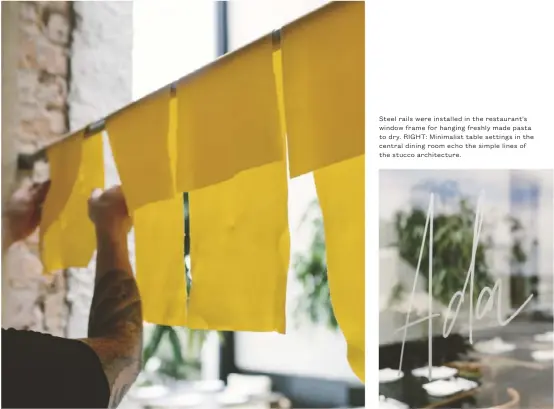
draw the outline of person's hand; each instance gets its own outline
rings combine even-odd
[[[43,204],[50,186],[50,181],[42,183],[25,184],[18,189],[10,198],[4,207],[2,215],[3,227],[3,246],[6,247],[17,241],[23,240],[33,233],[40,223]]]
[[[88,201],[88,210],[90,219],[95,225],[97,233],[111,237],[121,238],[127,234],[132,226],[132,222],[128,212],[127,206],[120,186],[115,186],[102,192],[99,190],[94,191]]]

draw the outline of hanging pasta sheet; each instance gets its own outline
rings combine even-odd
[[[170,95],[168,89],[147,97],[139,103],[132,105],[126,110],[108,120],[107,126],[110,143],[128,208],[131,212],[149,203],[173,198],[175,191],[174,173],[170,157],[170,150],[168,134]]]
[[[290,252],[290,236],[288,228],[288,192],[286,163],[284,159],[284,122],[278,111],[277,103],[256,105],[253,100],[248,101],[238,98],[235,102],[239,110],[255,108],[253,114],[273,118],[264,128],[255,123],[250,127],[233,127],[220,138],[232,140],[244,141],[257,139],[267,141],[269,147],[278,147],[281,155],[268,155],[266,151],[260,157],[271,163],[241,172],[228,180],[212,186],[190,192],[191,267],[192,283],[189,306],[188,325],[194,328],[239,331],[273,331],[284,333],[286,328],[285,309],[287,276]],[[274,80],[272,48],[263,42],[242,58],[246,64],[240,68],[251,77],[256,77],[260,83],[273,85],[271,89],[260,89],[266,96],[259,96],[252,91],[243,98],[265,99],[267,95],[277,101],[282,101],[282,88],[277,91]],[[240,165],[239,158],[234,158],[239,168],[247,168],[253,161]],[[228,105],[229,112],[235,112],[233,105]],[[239,145],[241,149],[248,150],[248,145]],[[251,154],[260,153],[259,148]],[[233,149],[228,154],[235,154]],[[281,158],[274,162],[276,156]]]
[[[364,207],[365,203],[364,174],[365,155],[353,158],[313,172],[316,188],[323,215],[330,294],[334,312],[348,345],[348,360],[354,373],[365,383],[365,216]]]
[[[333,3],[283,28],[282,37],[284,100],[287,128],[287,136],[290,176],[295,177],[338,162],[364,154],[365,124],[365,45],[364,2],[347,1]]]
[[[149,204],[134,212],[134,225],[136,260],[136,277],[143,305],[143,317],[145,321],[161,325],[176,326],[186,326],[186,300],[187,302],[184,258],[184,207],[182,194],[178,194],[172,199]]]
[[[223,57],[215,64],[209,66],[192,75],[178,84],[179,106],[177,185],[180,191],[189,192],[227,180],[245,170],[285,160],[279,130],[279,118],[272,67],[272,36],[267,36],[243,49]]]
[[[44,204],[40,229],[40,245],[42,262],[47,273],[71,267],[87,267],[96,248],[96,239],[94,227],[88,216],[88,200],[93,190],[104,187],[103,146],[101,136],[95,135],[85,138],[82,133],[52,146],[47,151],[50,173],[51,186]]]
[[[136,277],[142,301],[143,315],[145,321],[162,325],[181,326],[186,325],[186,289],[184,255],[184,208],[183,195],[175,189],[177,106],[177,98],[170,98],[170,92],[166,91],[157,95],[125,113],[123,118],[109,122],[108,127],[112,149],[122,183],[122,187],[127,203],[135,203],[130,209],[133,218],[135,245]]]

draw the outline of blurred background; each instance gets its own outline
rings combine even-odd
[[[243,1],[230,3],[206,1],[156,1],[141,0],[132,2],[53,1],[2,2],[2,198],[26,178],[43,179],[48,171],[46,164],[38,162],[32,172],[18,171],[16,165],[18,153],[29,153],[55,140],[65,133],[78,129],[133,101],[197,69],[226,52],[231,51],[325,4],[323,0],[297,1]],[[346,359],[346,344],[332,313],[326,281],[323,230],[312,175],[305,175],[291,181],[289,198],[292,256],[287,305],[287,335],[256,333],[209,333],[177,328],[148,325],[145,334],[145,366],[139,380],[121,407],[137,408],[142,407],[351,407],[364,405],[363,388],[350,369]],[[38,234],[14,246],[7,253],[2,276],[2,326],[39,331],[74,338],[85,336],[93,286],[92,264],[88,269],[68,269],[48,278],[41,275],[42,268],[38,255]],[[107,186],[118,182],[117,171],[106,142],[106,172]],[[130,234],[130,249],[135,248]]]
[[[398,407],[481,407],[552,408],[552,326],[554,246],[553,235],[553,170],[381,170],[380,175],[380,283],[380,363],[380,392],[384,407],[389,403]],[[412,370],[428,366],[428,325],[426,321],[407,330],[401,377],[391,375],[390,369],[398,369],[404,333],[396,330],[405,324],[411,301],[411,322],[423,317],[429,313],[428,300],[429,234],[426,239],[418,280],[415,275],[422,243],[431,193],[434,193],[433,238],[433,281],[432,298],[433,312],[443,314],[433,320],[433,365],[457,370],[439,369],[434,379],[449,378],[453,382],[459,377],[476,383],[458,390],[453,385],[450,390],[428,392],[429,376],[413,375]],[[443,326],[449,303],[455,292],[463,289],[470,263],[477,203],[480,194],[482,198],[483,225],[475,258],[474,293],[474,309],[483,290],[481,311],[489,298],[486,287],[491,288],[497,283],[492,309],[480,319],[472,318],[473,343],[470,338],[469,307],[469,288],[450,336],[443,338]],[[496,311],[500,308],[500,320],[505,321],[531,296],[531,300],[513,321],[503,327],[499,323]],[[436,387],[448,389],[449,385],[443,383]],[[412,287],[415,295],[410,302]]]

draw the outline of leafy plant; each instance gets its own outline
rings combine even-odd
[[[153,329],[151,335],[143,352],[143,365],[146,365],[152,357],[157,356],[160,360],[160,366],[157,372],[174,379],[199,379],[201,367],[200,360],[200,351],[208,333],[207,331],[190,330],[186,328],[160,325],[156,325]],[[183,348],[183,338],[186,338],[186,348]]]
[[[296,308],[297,315],[307,317],[310,322],[317,324],[324,324],[329,328],[335,330],[339,327],[334,314],[331,302],[327,274],[325,242],[325,237],[322,216],[318,201],[314,200],[308,208],[306,213],[303,218],[301,224],[311,229],[312,233],[311,241],[308,250],[296,254],[293,259],[293,267],[298,281],[302,284],[304,291],[300,299]]]
[[[511,254],[510,261],[511,265],[517,269],[521,268],[525,264],[528,259],[527,255],[524,249],[523,238],[524,229],[522,223],[516,218],[510,215],[507,219],[510,226],[510,231],[513,237],[511,248]]]
[[[463,288],[471,261],[475,216],[475,209],[465,200],[460,200],[459,209],[455,214],[444,214],[434,215],[433,224],[434,235],[432,243],[433,247],[433,288],[432,292],[433,297],[447,306],[453,294]],[[397,212],[395,219],[395,228],[398,239],[397,245],[401,257],[415,269],[417,265],[427,216],[426,210],[415,208],[408,212]],[[480,291],[486,286],[492,286],[492,280],[488,273],[489,269],[486,252],[492,245],[491,241],[483,237],[482,231],[475,258],[474,289],[474,296],[476,300]],[[428,281],[429,252],[424,250],[419,273]],[[425,241],[426,248],[428,248],[429,231]]]
[[[391,291],[390,296],[388,301],[388,305],[390,306],[402,300],[402,297],[405,292],[405,289],[402,283],[398,282],[393,287]]]
[[[538,279],[537,274],[529,275],[525,274],[525,268],[529,258],[528,254],[525,249],[525,237],[526,233],[523,225],[520,220],[513,216],[509,216],[507,220],[510,226],[510,232],[512,236],[512,241],[509,261],[511,270],[510,285],[510,299],[512,308],[518,308],[530,294],[538,295],[536,291]],[[530,241],[532,247],[538,246],[538,240],[536,238]]]
[[[196,379],[200,374],[201,367],[200,358],[201,351],[205,341],[211,331],[197,330],[191,329],[184,327],[176,327],[161,325],[155,325],[143,351],[143,369],[154,356],[160,357],[161,363],[158,372],[171,378],[176,379]],[[185,252],[185,271],[187,290],[189,294],[192,288],[192,281],[189,268],[187,263],[190,252],[190,226],[188,194],[184,193],[185,230],[184,244]],[[186,344],[185,353],[183,356],[183,348]],[[171,351],[168,355],[167,350]]]

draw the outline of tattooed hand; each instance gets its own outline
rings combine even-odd
[[[98,189],[93,192],[88,202],[90,219],[95,224],[96,230],[104,235],[114,235],[117,237],[123,234],[127,234],[131,227],[131,221],[126,204],[123,193],[120,186],[115,186],[102,192]]]
[[[87,339],[81,340],[90,346],[100,358],[111,392],[110,407],[117,407],[139,374],[142,351],[142,313],[140,296],[129,261],[127,246],[127,236],[131,223],[120,187],[114,187],[92,197],[89,201],[89,215],[96,227],[97,243],[97,251],[95,287],[90,313]]]

